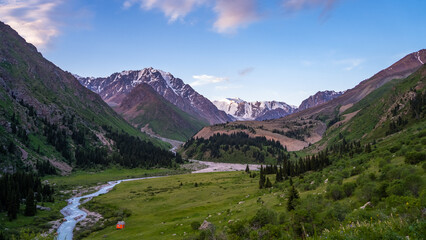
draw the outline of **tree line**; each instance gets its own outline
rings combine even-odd
[[[24,215],[29,216],[34,216],[36,213],[36,203],[41,202],[53,202],[54,189],[48,185],[42,184],[40,178],[36,174],[32,173],[17,172],[12,174],[7,173],[0,177],[0,198],[0,212],[6,211],[9,220],[11,221],[17,218],[19,211],[20,213],[21,204],[25,204]]]

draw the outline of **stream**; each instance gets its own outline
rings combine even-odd
[[[92,198],[106,193],[110,191],[113,187],[122,182],[138,180],[146,179],[151,178],[157,178],[155,177],[145,177],[143,178],[127,179],[123,180],[113,181],[108,182],[108,184],[97,191],[97,192],[86,195],[79,197],[73,197],[68,200],[68,205],[61,210],[61,212],[64,216],[65,221],[61,224],[57,231],[58,237],[57,235],[57,240],[73,240],[73,231],[77,223],[82,220],[86,218],[87,213],[79,209],[80,204],[80,200],[83,199]]]

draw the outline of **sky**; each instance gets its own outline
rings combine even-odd
[[[44,56],[64,70],[83,76],[103,77],[125,70],[139,70],[150,66],[168,72],[188,83],[198,92],[211,100],[218,100],[230,97],[238,97],[248,101],[276,100],[296,105],[309,96],[321,90],[334,90],[339,91],[349,89],[410,53],[426,48],[426,1],[422,0],[184,0],[0,0],[0,21],[7,23],[29,42],[35,45]]]

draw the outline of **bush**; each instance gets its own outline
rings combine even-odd
[[[197,221],[193,221],[191,224],[191,228],[194,230],[199,230],[197,229],[201,226],[200,222]]]
[[[333,184],[334,185],[329,185],[329,187],[327,189],[327,196],[332,198],[335,201],[342,199],[344,196],[344,194],[343,189],[341,185]]]
[[[410,152],[405,155],[405,162],[409,164],[416,164],[426,160],[426,153],[416,152]]]
[[[346,197],[350,197],[352,194],[356,187],[356,183],[350,182],[343,184],[343,191],[346,196]]]
[[[250,230],[247,221],[243,220],[245,221],[237,221],[229,225],[229,231],[228,231],[230,235],[234,235],[238,240],[238,238],[245,239],[249,236]]]
[[[376,185],[374,183],[370,182],[365,184],[359,189],[358,194],[358,199],[364,203],[372,200],[372,199],[375,194],[376,189]]]
[[[277,215],[275,211],[265,208],[260,208],[250,222],[251,225],[255,228],[260,228],[268,224],[276,224],[277,222]]]
[[[420,176],[416,175],[411,175],[406,178],[404,182],[404,187],[405,189],[410,191],[413,195],[417,197],[419,196],[419,192],[422,188],[423,184],[423,180]]]

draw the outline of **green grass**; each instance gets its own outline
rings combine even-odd
[[[103,239],[105,235],[110,239],[175,239],[194,232],[189,225],[194,221],[203,222],[204,218],[221,228],[227,225],[230,220],[234,221],[253,216],[261,204],[257,201],[260,197],[266,204],[278,210],[285,209],[284,205],[279,206],[280,201],[278,197],[272,194],[262,195],[270,190],[258,190],[257,179],[253,179],[243,172],[229,172],[227,173],[213,173],[181,175],[123,183],[118,185],[110,193],[101,196],[88,203],[89,207],[101,207],[107,205],[117,208],[125,208],[131,211],[132,215],[126,219],[126,228],[121,231],[116,230],[114,225],[90,235],[87,239]],[[198,187],[193,186],[198,183]]]
[[[163,175],[169,175],[183,172],[181,170],[163,169],[138,169],[140,168],[133,169],[129,169],[116,167],[112,167],[104,170],[82,171],[81,170],[74,172],[68,176],[48,176],[43,179],[48,181],[58,186],[62,189],[71,189],[77,186],[90,186],[115,180],[134,178]]]

